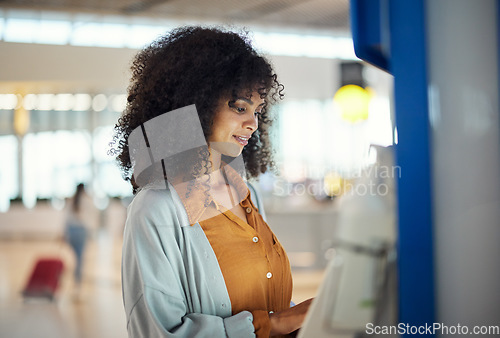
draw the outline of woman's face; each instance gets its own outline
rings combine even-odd
[[[215,115],[211,134],[208,140],[212,148],[225,155],[236,157],[241,154],[244,147],[248,144],[248,140],[258,128],[258,116],[261,112],[265,102],[260,96],[258,92],[253,92],[250,98],[246,97],[239,97],[235,100],[222,100]]]

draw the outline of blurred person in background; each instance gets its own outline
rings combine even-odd
[[[91,234],[91,229],[95,226],[94,219],[96,209],[94,206],[92,198],[86,193],[84,183],[77,184],[75,195],[68,201],[67,212],[64,232],[64,236],[66,241],[71,247],[75,255],[75,267],[74,272],[75,292],[75,296],[79,296],[82,282],[83,258],[87,240]]]
[[[122,285],[129,337],[255,337],[284,336],[300,329],[311,300],[291,307],[292,277],[288,256],[263,218],[262,203],[252,185],[244,181],[239,172],[226,163],[242,155],[247,178],[255,177],[273,167],[268,130],[271,123],[268,107],[282,97],[282,86],[268,61],[254,50],[246,33],[237,33],[217,28],[181,27],[158,39],[135,57],[132,68],[132,82],[129,88],[127,108],[115,127],[115,152],[126,179],[131,181],[135,196],[129,207],[124,234],[122,262]],[[151,176],[164,180],[163,185],[142,180],[137,169],[142,155],[147,163],[156,149],[154,144],[169,148],[168,137],[160,120],[181,112],[187,117],[193,103],[203,132],[201,136],[208,146],[178,158],[172,157],[150,165]],[[160,128],[161,141],[146,136],[145,123],[153,119],[149,127]],[[132,132],[143,136],[150,151],[130,143]],[[195,139],[197,135],[186,133],[170,137],[179,142]],[[238,197],[236,203],[221,200],[226,192]]]

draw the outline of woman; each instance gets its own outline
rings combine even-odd
[[[89,196],[85,193],[85,187],[83,183],[79,183],[76,188],[76,191],[70,202],[67,212],[65,230],[65,238],[67,242],[71,247],[75,254],[75,268],[74,272],[75,290],[75,295],[79,295],[82,279],[83,256],[88,234],[87,230],[89,219],[89,211],[92,215],[90,208]]]
[[[290,266],[285,252],[265,222],[261,202],[252,186],[241,177],[255,177],[272,166],[268,129],[271,122],[266,108],[282,96],[282,87],[268,62],[255,51],[245,36],[215,28],[185,27],[177,29],[156,41],[137,55],[132,66],[133,73],[126,110],[116,125],[117,157],[127,178],[131,180],[136,195],[128,210],[122,261],[123,292],[129,336],[138,337],[262,337],[285,335],[299,329],[311,301],[290,307],[292,284]]]

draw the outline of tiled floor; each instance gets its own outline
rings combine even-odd
[[[0,337],[18,338],[33,337],[126,337],[125,317],[122,306],[120,282],[120,268],[121,242],[105,233],[101,233],[95,240],[89,241],[85,256],[84,278],[79,294],[75,290],[71,271],[74,265],[73,254],[66,244],[56,241],[0,241]],[[31,271],[34,261],[41,256],[51,257],[56,256],[63,258],[65,268],[61,281],[60,289],[54,302],[43,300],[24,300],[21,295],[22,290]]]
[[[75,263],[69,246],[61,242],[49,240],[0,240],[0,338],[50,337],[55,338],[101,338],[127,337],[126,326],[121,296],[120,275],[121,243],[120,236],[113,235],[103,230],[89,242],[85,254],[84,279],[79,294],[75,290],[71,272]],[[65,263],[65,269],[61,281],[61,287],[54,302],[42,300],[23,300],[21,293],[35,260],[41,256],[60,256]],[[314,296],[322,277],[322,271],[294,270],[294,294],[293,299],[296,303]]]

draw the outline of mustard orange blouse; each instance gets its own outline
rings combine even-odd
[[[283,248],[250,199],[250,191],[238,173],[227,164],[224,170],[229,183],[236,189],[240,201],[239,205],[245,210],[246,220],[240,218],[219,203],[210,195],[206,204],[202,202],[205,198],[204,192],[200,189],[192,192],[187,200],[182,197],[191,220],[201,219],[200,224],[215,253],[224,278],[231,303],[233,315],[245,310],[252,312],[256,337],[269,337],[270,329],[270,322],[268,313],[272,311],[276,312],[289,308],[292,294],[292,279],[290,266],[288,258]]]

